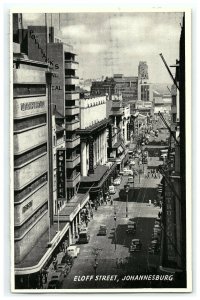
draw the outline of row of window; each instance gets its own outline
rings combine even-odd
[[[24,198],[30,194],[35,190],[41,185],[46,182],[47,182],[47,173],[45,173],[45,174],[41,176],[34,181],[32,183],[21,190],[17,191],[15,191],[14,196],[14,200],[15,202],[19,202]]]
[[[39,95],[46,95],[46,85],[44,84],[14,84],[13,89],[13,93],[14,97],[22,96],[26,96],[28,95],[32,96]]]
[[[14,236],[16,238],[20,238],[33,223],[40,217],[42,213],[48,209],[48,202],[47,202],[35,212],[22,226],[17,226],[15,227]]]
[[[39,146],[27,152],[20,155],[15,155],[14,160],[14,167],[19,167],[19,166],[29,162],[30,161],[36,157],[47,152],[47,145],[46,143],[44,144]]]
[[[14,131],[18,131],[30,128],[41,124],[45,124],[47,122],[46,118],[46,114],[42,114],[44,115],[39,115],[27,118],[16,120],[14,122]]]

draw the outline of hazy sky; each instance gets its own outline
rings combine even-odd
[[[90,78],[98,78],[102,76],[110,76],[114,73],[122,73],[127,76],[137,76],[137,73],[139,61],[146,61],[149,68],[149,74],[151,82],[155,82],[162,83],[171,82],[169,75],[158,53],[163,53],[166,60],[169,65],[174,64],[179,55],[179,41],[181,29],[182,13],[164,13],[158,12],[154,13],[150,12],[146,13],[123,13],[117,12],[115,13],[62,13],[60,16],[60,22],[63,39],[74,46],[75,50],[78,55],[77,59],[79,62],[79,76],[85,79]],[[23,18],[24,28],[28,25],[44,25],[44,14],[23,14]],[[59,27],[59,19],[58,14],[48,14],[48,22],[51,26],[51,19],[54,27]]]

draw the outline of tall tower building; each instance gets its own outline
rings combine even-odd
[[[145,101],[152,101],[152,88],[150,82],[149,83],[148,67],[147,63],[145,61],[141,61],[139,62],[138,71],[138,100]]]

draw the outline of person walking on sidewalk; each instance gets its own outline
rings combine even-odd
[[[93,219],[93,209],[92,211],[91,209],[90,214],[91,219]]]

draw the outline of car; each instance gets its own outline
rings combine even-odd
[[[132,158],[129,163],[130,165],[134,166],[136,164],[134,160]]]
[[[55,271],[51,277],[51,280],[57,280],[62,282],[64,278],[64,273],[61,271],[56,271],[56,273]]]
[[[125,168],[123,170],[123,175],[127,176],[132,175],[133,177],[133,171],[129,169]]]
[[[99,230],[98,235],[103,236],[107,235],[107,229],[106,225],[100,225],[100,226]]]
[[[135,234],[136,232],[136,222],[128,222],[127,228],[126,232],[129,233]]]
[[[121,183],[121,178],[119,177],[115,179],[113,183],[115,185],[120,185]]]
[[[48,289],[56,289],[61,287],[62,285],[62,283],[57,280],[52,280],[50,281],[49,281],[48,285]]]
[[[131,241],[130,250],[129,248],[130,252],[135,252],[140,251],[142,247],[142,243],[141,243],[140,239],[134,239]]]
[[[58,265],[57,266],[57,270],[58,272],[62,272],[64,276],[65,277],[66,277],[68,273],[69,273],[71,268],[70,267],[70,266],[66,264],[62,264],[62,263]]]
[[[116,193],[116,189],[115,189],[114,185],[110,185],[112,186],[109,186],[109,193],[111,194],[115,194]]]
[[[85,228],[81,230],[79,234],[79,236],[78,243],[83,244],[88,243],[90,239],[90,235],[87,228]]]
[[[133,176],[129,176],[128,179],[128,183],[134,183],[134,181]]]
[[[73,246],[69,246],[67,249],[67,254],[72,257],[77,258],[78,255],[80,251],[80,247],[79,249],[76,245],[71,245]]]

